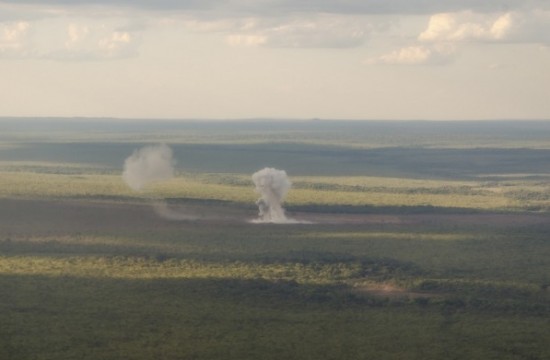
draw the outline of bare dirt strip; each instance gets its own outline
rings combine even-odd
[[[0,234],[12,233],[45,232],[89,232],[104,230],[137,230],[141,229],[152,230],[156,228],[178,228],[186,223],[203,224],[246,224],[251,227],[250,221],[256,217],[256,210],[252,207],[246,208],[229,204],[207,203],[196,203],[162,206],[163,210],[169,212],[168,216],[159,216],[159,204],[151,203],[87,200],[48,200],[0,199]],[[288,213],[289,217],[310,225],[386,225],[465,226],[489,226],[498,227],[525,226],[550,223],[550,214],[542,213],[467,213],[447,214],[429,213],[423,214],[371,214],[313,213]]]

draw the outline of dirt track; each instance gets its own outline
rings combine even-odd
[[[205,224],[242,224],[246,226],[262,226],[260,225],[249,225],[249,221],[257,217],[254,208],[233,207],[227,204],[201,204],[195,203],[183,206],[170,207],[173,216],[169,219],[158,216],[154,204],[77,200],[40,200],[0,199],[0,234],[38,232],[42,233],[75,232],[90,232],[106,230],[122,230],[126,229],[137,230],[153,230],[157,228],[180,228],[184,223]],[[289,217],[302,221],[320,225],[384,225],[418,225],[435,226],[439,224],[450,226],[523,226],[550,223],[550,215],[537,213],[492,213],[470,214],[354,214],[326,213],[288,213]]]

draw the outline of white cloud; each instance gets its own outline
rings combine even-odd
[[[69,61],[98,60],[104,60],[125,58],[137,55],[140,42],[140,29],[133,31],[126,29],[126,21],[113,19],[99,20],[87,18],[59,18],[53,17],[32,22],[22,21],[0,24],[0,57],[46,59]]]
[[[30,25],[28,22],[20,21],[16,22],[4,24],[0,24],[0,55],[14,55],[25,52],[25,43],[27,35]]]
[[[405,47],[369,60],[366,63],[371,64],[406,65],[440,65],[445,64],[451,61],[455,55],[455,51],[454,47],[448,44],[439,44],[435,46],[415,45]]]
[[[380,62],[388,64],[422,64],[427,62],[431,58],[432,54],[431,50],[423,46],[410,46],[385,55],[382,55],[379,59]]]
[[[227,44],[235,46],[260,46],[290,48],[350,48],[362,45],[376,26],[362,18],[328,15],[319,15],[307,18],[295,18],[272,21],[250,20],[242,24],[235,32],[227,36]]]
[[[427,29],[419,35],[419,39],[427,41],[435,40],[443,36],[443,34],[447,34],[453,31],[456,26],[456,22],[453,15],[444,13],[446,14],[440,14],[432,15],[430,18]]]
[[[435,64],[439,65],[448,63],[454,59],[463,42],[473,42],[484,43],[488,42],[505,44],[514,43],[531,43],[550,44],[550,12],[537,10],[525,13],[513,12],[494,14],[486,14],[474,13],[470,11],[454,13],[441,13],[430,16],[427,26],[417,37],[417,42],[410,45],[367,61],[370,64],[418,65]]]
[[[478,14],[469,12],[435,14],[431,16],[426,29],[418,36],[418,40],[425,42],[437,42],[446,41],[459,42],[463,41],[498,42],[546,43],[550,42],[550,11],[533,10],[525,12],[511,12],[496,14]]]
[[[502,14],[497,17],[477,14],[468,12],[451,14],[450,13],[436,14],[431,16],[427,27],[417,38],[421,41],[457,41],[480,40],[499,40],[503,39],[507,36],[514,25],[514,15],[511,13]]]
[[[86,61],[108,60],[126,58],[138,55],[139,41],[139,32],[134,33],[122,30],[117,26],[113,24],[109,25],[92,22],[78,24],[74,23],[68,24],[64,41],[64,47],[60,46],[61,42],[61,38],[51,42],[50,47],[42,50],[39,57],[57,60],[70,61]]]
[[[285,48],[350,48],[362,45],[370,34],[382,28],[387,28],[387,20],[357,16],[332,15],[324,14],[306,15],[298,17],[239,17],[216,19],[205,19],[187,14],[178,18],[173,16],[161,22],[167,25],[182,24],[186,30],[198,33],[218,33],[224,36],[227,44],[231,46],[244,46],[248,47],[259,46]]]
[[[230,46],[258,46],[263,45],[267,42],[267,38],[262,35],[250,35],[238,34],[235,34],[227,36],[226,41]]]
[[[109,35],[101,39],[98,43],[99,48],[109,53],[114,53],[122,49],[131,43],[132,39],[129,33],[127,32],[114,31]]]
[[[498,18],[492,25],[490,29],[490,33],[494,39],[503,39],[510,31],[513,25],[512,13],[506,13]]]
[[[68,38],[64,45],[69,49],[73,48],[83,41],[90,34],[90,30],[88,26],[71,23],[68,25],[67,32]]]
[[[128,31],[122,31],[115,28],[93,27],[82,26],[80,32],[72,32],[69,26],[69,38],[66,42],[72,46],[66,47],[65,51],[60,50],[51,54],[51,57],[60,60],[104,60],[125,58],[137,56],[139,44],[139,36]]]
[[[10,25],[4,26],[3,33],[3,40],[9,43],[14,43],[18,41],[21,37],[26,32],[29,27],[29,23],[25,22],[20,22]]]

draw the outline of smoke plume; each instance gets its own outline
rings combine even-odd
[[[174,208],[170,207],[166,201],[161,201],[153,204],[153,208],[156,214],[161,217],[167,220],[175,221],[198,220],[198,216],[190,215],[182,209]]]
[[[134,151],[132,155],[125,160],[123,173],[122,176],[125,183],[135,191],[140,191],[149,184],[158,181],[168,180],[174,178],[174,163],[173,154],[171,148],[163,144],[162,145],[148,146],[142,148]],[[188,214],[181,209],[172,207],[164,200],[156,200],[150,199],[154,201],[153,208],[156,214],[165,219],[174,221],[193,220],[198,218]]]
[[[259,209],[259,219],[255,222],[285,223],[295,222],[286,218],[282,204],[291,186],[291,183],[285,171],[272,168],[265,168],[252,175],[252,179],[255,185],[255,191],[262,196],[256,202]]]
[[[153,146],[147,146],[135,151],[132,155],[125,160],[124,169],[122,176],[128,186],[137,191],[141,190],[147,185],[153,182],[170,179],[174,177],[174,161],[172,157],[172,149],[165,144]]]

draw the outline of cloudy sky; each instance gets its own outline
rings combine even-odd
[[[340,1],[312,0],[0,0],[0,116],[68,116],[146,118],[256,118],[404,119],[550,119],[550,0],[344,0]]]

